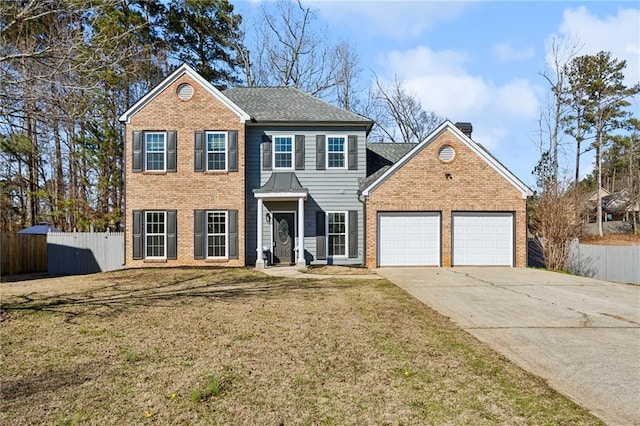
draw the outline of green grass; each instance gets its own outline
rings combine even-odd
[[[524,371],[385,280],[295,280],[269,277],[249,269],[163,269],[159,268],[13,283],[2,288],[4,319],[0,327],[2,398],[0,424],[241,424],[427,424],[483,425],[506,424],[593,425],[602,422],[549,387],[543,380]]]

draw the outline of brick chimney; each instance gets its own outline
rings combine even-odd
[[[471,138],[473,128],[471,123],[469,122],[456,122],[455,125],[469,138]]]

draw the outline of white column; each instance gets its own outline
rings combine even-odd
[[[263,255],[263,251],[262,247],[263,243],[262,239],[263,237],[263,202],[262,198],[257,198],[257,234],[256,239],[257,247],[256,249],[257,253],[256,266],[264,267]]]
[[[305,265],[306,263],[304,255],[304,200],[302,196],[298,200],[298,256],[297,263],[300,265]]]

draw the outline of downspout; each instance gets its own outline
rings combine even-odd
[[[359,189],[357,192],[357,197],[358,201],[362,203],[363,207],[363,266],[367,266],[367,219],[366,202],[366,198],[362,198],[362,191]]]

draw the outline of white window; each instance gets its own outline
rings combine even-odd
[[[346,146],[346,137],[327,137],[327,168],[345,168]]]
[[[162,132],[147,132],[145,135],[145,170],[152,171],[166,171],[166,134]]]
[[[227,211],[207,211],[207,258],[228,258],[228,240]]]
[[[274,137],[274,169],[289,169],[293,168],[293,137]]]
[[[218,171],[222,171],[227,170],[227,132],[206,132],[207,150],[207,170]]]
[[[166,258],[166,212],[162,211],[147,211],[145,214],[145,225],[146,229],[145,236],[145,258]]]
[[[328,255],[335,257],[343,257],[347,255],[347,212],[327,212],[327,231]]]

